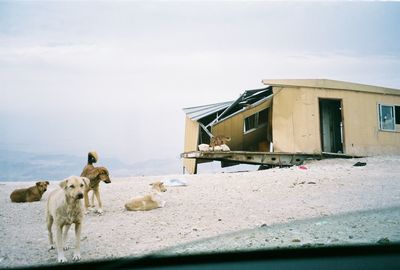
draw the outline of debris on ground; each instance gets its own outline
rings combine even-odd
[[[358,167],[362,166],[366,166],[367,163],[365,162],[358,162],[353,165],[354,166]]]

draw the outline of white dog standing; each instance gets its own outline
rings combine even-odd
[[[52,230],[53,223],[55,224],[56,230],[56,245],[58,256],[58,262],[66,262],[67,260],[65,257],[64,252],[68,231],[71,225],[75,223],[75,248],[73,256],[73,260],[81,260],[80,249],[80,244],[81,226],[83,215],[83,209],[82,202],[84,190],[86,185],[89,185],[90,181],[88,178],[84,177],[71,176],[59,184],[61,188],[54,191],[50,194],[47,203],[46,218],[50,244],[50,248],[53,249],[54,245]]]

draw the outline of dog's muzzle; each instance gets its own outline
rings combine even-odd
[[[82,199],[83,197],[83,193],[78,193],[76,197],[78,199]]]
[[[106,181],[104,182],[108,184],[112,182],[110,180],[106,180],[108,181]]]

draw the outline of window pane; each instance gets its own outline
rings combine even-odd
[[[395,106],[395,121],[396,125],[400,125],[400,106]]]
[[[259,112],[258,121],[258,126],[263,125],[261,124],[266,124],[268,120],[268,109],[265,109]]]
[[[393,106],[389,106],[381,105],[380,108],[381,108],[380,113],[380,117],[381,129],[388,130],[395,130],[394,117]]]
[[[251,129],[254,129],[255,127],[255,115],[252,115],[246,118],[245,119],[245,131],[247,131]]]

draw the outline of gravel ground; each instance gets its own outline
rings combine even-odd
[[[131,256],[138,256],[167,249],[174,253],[235,249],[344,244],[349,243],[382,243],[400,241],[399,227],[400,221],[400,155],[357,159],[337,159],[307,162],[304,167],[278,168],[262,171],[252,172],[146,177],[112,178],[112,184],[101,184],[101,193],[105,212],[101,215],[92,212],[85,216],[82,233],[81,251],[83,260],[92,260]],[[10,267],[49,264],[56,263],[56,252],[49,249],[45,222],[45,204],[48,194],[57,187],[58,181],[52,181],[41,201],[32,203],[10,203],[9,195],[14,189],[31,186],[33,182],[14,182],[0,183],[0,267]],[[131,198],[148,193],[150,181],[182,178],[189,184],[185,187],[169,187],[162,197],[167,201],[166,207],[146,212],[129,212],[124,209],[124,203]],[[359,161],[368,163],[363,167],[352,166]],[[68,243],[73,244],[74,237],[71,229]],[[67,259],[72,260],[72,249],[66,252]]]

